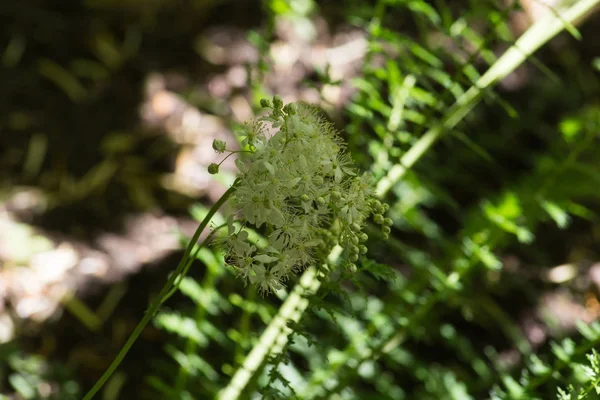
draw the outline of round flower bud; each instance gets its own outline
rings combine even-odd
[[[391,228],[388,226],[383,226],[382,228],[382,232],[386,235],[387,235],[391,232]]]
[[[389,209],[389,205],[387,203],[383,203],[383,206],[382,204],[384,212],[388,211]]]
[[[279,95],[275,95],[273,98],[273,105],[275,109],[281,109],[283,106],[283,102],[280,96]]]
[[[326,202],[324,198],[320,196],[321,197],[319,197],[316,199],[319,204],[322,205],[326,204]]]
[[[359,235],[359,240],[362,242],[366,242],[368,239],[368,235],[364,232]]]
[[[283,111],[288,114],[291,115],[297,114],[296,113],[297,109],[295,104],[294,103],[290,103],[285,106],[284,105]]]
[[[315,185],[319,186],[323,185],[324,181],[322,176],[318,175],[316,175],[313,181]]]
[[[352,230],[358,232],[362,229],[361,228],[359,224],[355,223],[354,222],[351,226]]]
[[[381,208],[382,206],[381,202],[377,199],[370,201],[370,203],[371,207],[375,210],[377,210]]]
[[[360,245],[359,248],[359,252],[361,255],[365,255],[366,254],[368,250],[366,246],[362,245]]]
[[[261,107],[265,108],[269,108],[272,107],[271,101],[269,99],[263,98],[265,99],[261,99],[260,102]]]
[[[354,262],[358,260],[359,257],[358,254],[351,254],[349,258],[350,260]]]
[[[212,148],[218,153],[223,153],[226,149],[226,143],[223,141],[216,139],[214,139],[212,144]]]
[[[384,224],[384,225],[388,226],[392,226],[393,225],[393,221],[389,218],[385,218],[383,222]]]
[[[383,216],[380,214],[375,214],[373,219],[376,224],[383,224],[384,220]]]
[[[219,165],[214,163],[212,163],[208,166],[208,170],[209,174],[217,174],[219,171]]]
[[[359,240],[358,236],[355,235],[351,237],[351,242],[356,245],[358,245],[359,241]]]
[[[335,190],[331,192],[331,199],[335,201],[337,201],[341,199],[341,195],[339,191]]]
[[[357,272],[357,266],[353,263],[351,263],[346,266],[347,273],[348,272],[353,274]]]
[[[302,194],[302,196],[300,197],[303,202],[307,202],[310,201],[310,197],[306,194]]]

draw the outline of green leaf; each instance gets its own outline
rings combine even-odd
[[[548,201],[543,201],[542,204],[543,209],[547,212],[556,223],[559,228],[563,229],[567,227],[570,221],[570,218],[568,214],[565,210],[555,203]]]

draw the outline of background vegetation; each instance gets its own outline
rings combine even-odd
[[[373,228],[368,253],[356,273],[335,273],[322,281],[304,274],[303,284],[264,298],[238,280],[214,249],[201,249],[189,275],[146,330],[97,398],[176,399],[239,398],[437,399],[597,399],[600,365],[595,348],[600,341],[600,218],[600,41],[600,21],[590,0],[553,2],[380,0],[374,1],[252,0],[28,1],[0,3],[0,297],[0,399],[80,399],[104,372],[183,253],[181,248],[209,207],[231,183],[235,169],[231,162],[217,179],[206,174],[206,165],[220,158],[210,149],[213,138],[233,140],[233,132],[259,112],[259,98],[279,94],[287,101],[303,100],[320,105],[339,127],[357,164],[373,172],[394,224],[387,242]],[[258,360],[243,386],[231,385],[233,375],[249,360]],[[293,309],[280,308],[287,297],[295,300]],[[269,325],[271,342],[259,339]]]

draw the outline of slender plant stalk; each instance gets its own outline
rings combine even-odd
[[[380,180],[377,186],[377,195],[382,198],[433,145],[444,134],[456,126],[479,102],[483,96],[484,90],[495,85],[518,67],[532,54],[547,42],[567,27],[572,27],[571,23],[586,15],[600,0],[580,0],[559,14],[550,14],[533,25],[488,69],[469,90],[462,95],[448,111],[445,118],[431,128],[404,154],[399,163],[393,166],[384,178]],[[304,296],[308,287],[312,293],[318,291],[320,284],[314,267],[310,267],[304,272],[299,282],[261,336],[257,345],[253,348],[228,385],[219,394],[219,400],[236,400],[263,364],[269,354],[275,355],[278,350],[282,350],[289,339],[289,329],[286,325],[286,321],[298,322],[309,305]],[[403,334],[396,334],[382,344],[381,349],[369,353],[388,352],[404,340]]]
[[[309,302],[306,296],[317,292],[321,282],[317,279],[318,273],[315,267],[309,267],[303,274],[298,283],[278,311],[278,313],[272,320],[262,335],[259,341],[253,348],[244,361],[243,365],[237,370],[234,376],[226,388],[219,393],[218,399],[224,400],[237,399],[246,387],[251,379],[263,364],[268,354],[275,354],[283,349],[292,330],[287,325],[288,321],[298,322],[307,307]]]
[[[448,111],[447,116],[439,123],[430,129],[405,153],[400,162],[392,167],[386,176],[378,183],[377,190],[378,194],[382,196],[386,194],[396,182],[400,180],[404,175],[439,138],[442,134],[453,128],[477,105],[483,94],[485,89],[495,85],[518,67],[531,55],[552,38],[565,29],[566,23],[570,23],[582,17],[598,4],[600,0],[581,0],[560,14],[550,14],[532,26],[490,67],[468,91],[464,93]]]
[[[83,400],[91,400],[116,370],[145,327],[154,316],[164,301],[166,296],[169,294],[177,279],[183,278],[183,274],[187,271],[187,267],[193,260],[199,249],[203,246],[204,242],[199,245],[195,250],[194,247],[202,232],[206,227],[214,215],[232,194],[235,189],[236,183],[234,183],[211,208],[196,230],[186,249],[185,253],[177,267],[147,310],[142,319],[135,328],[113,361],[101,377],[84,397]]]

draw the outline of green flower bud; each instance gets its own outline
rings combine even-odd
[[[384,225],[388,226],[392,226],[393,225],[393,221],[389,218],[385,218],[383,222],[384,224]]]
[[[287,114],[292,115],[296,114],[297,108],[296,110],[296,106],[294,103],[290,103],[285,106],[284,105],[283,111]]]
[[[353,223],[351,226],[352,230],[356,232],[359,232],[361,229],[360,225],[356,223]]]
[[[359,241],[359,240],[358,236],[352,236],[351,238],[351,242],[356,245],[358,245]]]
[[[339,191],[335,190],[331,192],[331,199],[335,201],[339,201],[341,199],[341,195]]]
[[[351,254],[349,258],[352,262],[353,262],[357,261],[359,257],[358,254]]]
[[[226,149],[226,142],[216,139],[214,139],[212,144],[212,148],[218,153],[223,153]]]
[[[310,201],[310,197],[306,194],[304,194],[301,196],[301,200],[304,202],[306,202]]]
[[[320,198],[319,196],[316,200],[318,201],[316,202],[322,205],[326,204],[326,202],[324,198],[320,196]]]
[[[376,224],[383,224],[384,220],[383,216],[380,214],[375,214],[373,219]]]
[[[283,102],[280,96],[279,95],[275,95],[273,98],[273,105],[275,109],[281,109],[283,106]]]
[[[271,108],[272,106],[271,100],[264,98],[260,100],[260,103],[261,107],[266,108]]]
[[[366,242],[368,239],[368,235],[365,233],[361,233],[359,236],[359,240],[362,242]]]
[[[214,163],[212,163],[208,166],[208,170],[209,174],[213,174],[213,175],[218,173],[219,171],[219,165]]]
[[[382,229],[382,233],[383,231],[384,235],[389,235],[390,231],[391,233],[391,228],[388,226],[383,226]]]
[[[347,273],[348,272],[352,274],[353,274],[357,272],[357,266],[353,263],[351,263],[346,266]]]
[[[383,203],[383,206],[382,204],[384,212],[387,212],[389,209],[389,205],[387,203]]]
[[[366,246],[364,245],[360,245],[359,248],[359,252],[361,255],[365,255],[366,254],[368,250]]]

